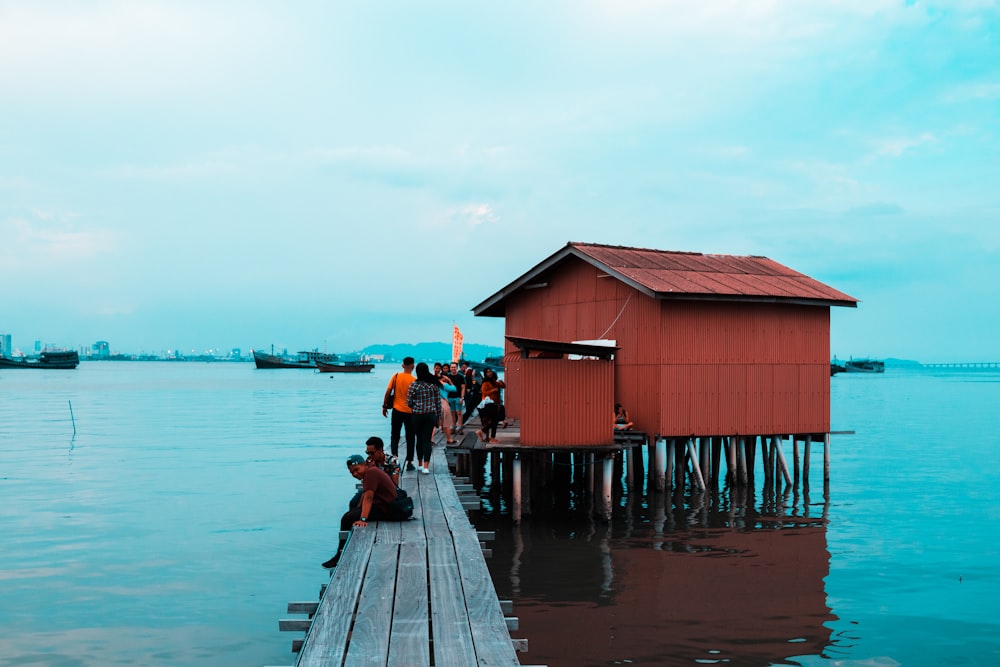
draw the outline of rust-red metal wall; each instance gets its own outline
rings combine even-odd
[[[608,446],[613,444],[613,409],[614,363],[608,360],[583,360],[526,358],[519,361],[519,381],[517,386],[521,388],[521,411],[520,442],[526,446]]]
[[[822,433],[829,432],[829,307],[718,301],[654,300],[581,260],[563,262],[547,279],[547,286],[514,294],[506,304],[506,330],[509,335],[560,341],[614,339],[620,348],[615,360],[613,392],[607,412],[616,401],[626,406],[638,430],[663,436]],[[535,409],[524,402],[530,390],[516,362],[517,351],[508,342],[507,399],[508,414],[521,419],[522,433]]]

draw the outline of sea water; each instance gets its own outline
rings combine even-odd
[[[993,606],[1000,595],[997,536],[1000,528],[1000,439],[997,434],[1000,375],[994,371],[889,371],[882,375],[839,375],[831,379],[832,430],[855,432],[832,436],[829,495],[822,488],[822,445],[813,445],[809,493],[765,494],[761,474],[748,498],[727,493],[667,496],[642,488],[616,492],[612,521],[596,520],[579,491],[572,509],[539,506],[516,527],[498,500],[476,518],[478,526],[497,531],[490,568],[500,596],[511,599],[530,649],[521,662],[547,665],[778,664],[827,665],[1000,665],[1000,625]],[[319,565],[334,549],[341,514],[355,487],[343,464],[373,433],[388,439],[388,421],[380,416],[381,397],[394,366],[380,364],[373,373],[324,375],[301,369],[260,371],[248,363],[83,362],[77,370],[0,370],[0,665],[292,665],[291,641],[302,634],[277,631],[289,600],[315,600],[328,575]]]

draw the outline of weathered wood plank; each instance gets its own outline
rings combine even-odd
[[[503,614],[488,570],[485,565],[476,533],[470,526],[468,518],[461,507],[461,503],[446,472],[434,474],[442,505],[452,536],[466,605],[468,622],[476,631],[473,637],[477,664],[483,667],[498,665],[519,666]]]
[[[287,613],[294,614],[314,614],[318,608],[319,602],[317,601],[293,601],[288,603],[287,608]]]
[[[279,631],[295,631],[304,632],[308,630],[311,624],[311,620],[307,619],[279,619]]]
[[[317,610],[308,633],[297,663],[298,667],[322,667],[333,664],[341,664],[345,653],[348,635],[374,542],[375,530],[354,530]]]
[[[391,624],[387,621],[392,618],[396,581],[396,572],[399,554],[399,543],[380,543],[377,536],[369,562],[369,573],[365,578],[357,608],[357,612],[346,654],[345,667],[359,667],[363,666],[380,667],[387,664],[388,650]]]
[[[426,542],[422,540],[418,543],[405,543],[401,545],[388,658],[388,665],[430,665],[430,638],[428,604],[428,582]]]
[[[431,627],[434,661],[435,665],[473,665],[477,663],[473,639],[458,567],[455,558],[454,548],[450,539],[428,539],[428,566],[430,586]]]

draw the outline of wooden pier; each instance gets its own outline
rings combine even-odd
[[[465,510],[480,505],[470,486],[457,482],[449,472],[443,445],[434,447],[430,475],[405,471],[400,482],[414,500],[414,518],[405,522],[372,522],[365,528],[353,529],[340,559],[318,602],[289,602],[289,613],[306,614],[307,618],[279,620],[279,629],[306,632],[304,640],[293,642],[293,650],[298,650],[297,667],[354,665],[519,666],[516,650],[527,650],[527,640],[511,638],[510,631],[517,629],[517,619],[509,616],[510,604],[499,601],[484,559],[484,535],[473,528]]]

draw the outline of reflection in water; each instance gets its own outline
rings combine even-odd
[[[824,582],[829,572],[825,517],[811,517],[808,497],[790,492],[764,494],[758,505],[753,489],[682,495],[628,493],[616,488],[611,522],[596,518],[584,491],[571,485],[532,497],[532,514],[515,526],[487,479],[484,493],[493,500],[476,520],[477,528],[496,531],[490,567],[500,599],[512,599],[520,627],[515,636],[528,638],[530,651],[521,656],[522,663],[554,667],[592,665],[686,665],[701,664],[762,665],[787,662],[796,656],[821,655],[831,644],[830,624],[836,620],[827,604]]]

